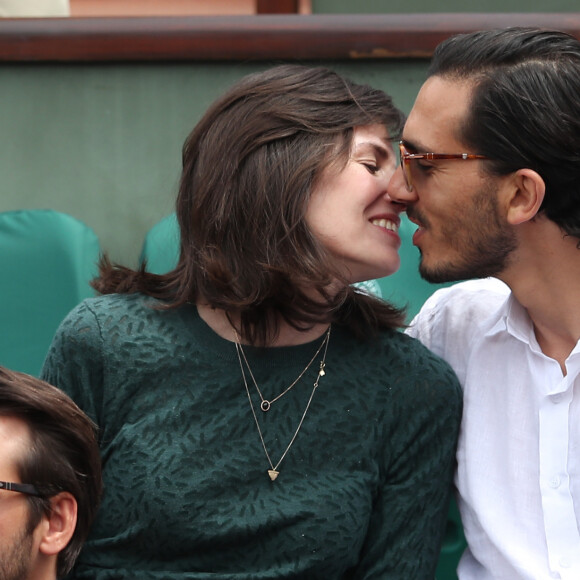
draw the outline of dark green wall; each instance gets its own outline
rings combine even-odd
[[[337,13],[422,13],[461,12],[465,13],[494,12],[576,12],[579,8],[578,0],[507,0],[487,0],[483,1],[465,0],[447,0],[440,2],[432,0],[312,0],[312,13],[328,14]]]
[[[105,248],[115,260],[135,265],[146,230],[171,211],[179,177],[181,148],[184,139],[212,100],[243,74],[275,64],[266,62],[241,64],[237,62],[145,63],[122,64],[22,64],[0,63],[0,173],[2,180],[0,191],[0,210],[47,207],[70,213],[93,227]],[[486,0],[485,4],[456,0],[447,0],[443,3],[424,0],[312,0],[313,13],[433,12],[570,11],[576,9],[578,0]],[[427,60],[407,60],[340,61],[331,65],[354,80],[372,84],[392,94],[396,102],[405,112],[409,111],[426,72]]]
[[[163,216],[171,212],[179,176],[182,142],[211,101],[240,76],[274,63],[245,64],[233,63],[185,64],[40,65],[0,65],[0,136],[0,173],[3,177],[0,198],[0,211],[13,209],[47,207],[70,213],[93,227],[105,248],[114,259],[130,264],[135,264],[145,231]],[[356,62],[334,63],[334,68],[360,82],[367,82],[391,93],[399,106],[408,112],[425,73],[427,61],[388,61]]]

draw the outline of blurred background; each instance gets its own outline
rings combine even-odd
[[[27,25],[6,16],[0,20],[0,147],[0,211],[27,208],[52,208],[69,213],[91,226],[113,259],[135,265],[145,233],[160,219],[171,212],[179,175],[182,142],[211,101],[239,77],[283,61],[273,57],[266,42],[262,58],[209,61],[197,58],[193,49],[190,58],[149,59],[142,53],[138,59],[113,60],[83,55],[83,62],[71,59],[52,60],[43,55],[44,45],[28,58],[20,56],[34,40],[34,34],[42,35],[42,21],[50,25],[50,47],[58,44],[59,31],[66,31],[69,44],[76,48],[84,43],[82,33],[74,35],[75,22],[93,21],[91,47],[97,42],[94,35],[141,15],[153,20],[166,14],[183,22],[202,21],[212,14],[225,17],[234,29],[244,19],[267,17],[265,11],[292,5],[303,20],[342,15],[341,27],[355,14],[408,14],[419,19],[422,13],[439,13],[441,26],[446,23],[442,12],[489,13],[574,12],[578,0],[488,0],[484,3],[455,0],[434,1],[423,0],[317,0],[280,2],[245,0],[70,0],[68,27],[56,25],[61,18],[34,19]],[[348,58],[300,59],[306,64],[323,63],[360,82],[367,82],[388,91],[403,110],[409,110],[427,69],[428,55],[396,57],[379,53],[379,58]],[[32,14],[34,6],[52,14],[63,8],[64,0],[0,0],[0,14]]]

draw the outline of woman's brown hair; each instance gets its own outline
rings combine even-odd
[[[383,91],[349,81],[328,68],[283,65],[244,77],[211,106],[187,138],[183,148],[183,168],[176,208],[181,241],[179,262],[174,270],[161,276],[146,272],[145,265],[138,271],[112,265],[105,258],[94,286],[100,293],[139,292],[163,300],[168,308],[204,301],[212,306],[240,316],[243,335],[253,343],[265,344],[275,336],[281,319],[301,330],[321,321],[348,325],[358,336],[367,336],[380,327],[394,328],[402,325],[404,316],[401,310],[357,291],[344,280],[344,288],[336,294],[328,294],[329,283],[341,277],[333,270],[326,250],[308,229],[305,216],[310,196],[323,170],[333,163],[347,163],[354,127],[372,124],[384,125],[393,139],[397,139],[405,118]]]

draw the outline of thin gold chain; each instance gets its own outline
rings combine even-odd
[[[298,425],[288,445],[276,465],[274,465],[266,446],[262,431],[255,411],[247,381],[242,358],[243,350],[237,340],[235,344],[243,380],[253,417],[257,428],[261,443],[271,469],[267,471],[272,482],[278,477],[279,473],[278,468],[286,456],[294,442],[301,428],[313,399],[314,394],[319,384],[320,378],[325,375],[325,362],[330,335],[330,326],[328,331],[316,354],[318,354],[324,345],[324,352],[322,360],[320,362],[320,368],[308,401]],[[247,361],[244,357],[250,375],[252,375],[251,370]],[[302,376],[306,370],[313,362],[311,361],[300,376]]]
[[[283,391],[273,399],[265,399],[261,391],[253,374],[240,341],[237,331],[233,328],[236,340],[236,345],[240,352],[250,375],[253,383],[261,399],[260,409],[264,412],[268,412],[272,404],[277,401],[292,389],[300,380],[310,367],[319,354],[325,344],[330,333],[330,326],[325,337],[310,361],[307,365],[294,381]]]

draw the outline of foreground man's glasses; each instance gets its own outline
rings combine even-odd
[[[40,496],[40,493],[34,485],[21,483],[16,483],[0,481],[0,490],[12,491],[29,495]]]
[[[432,160],[439,160],[437,159],[448,160],[457,159],[461,160],[488,159],[488,157],[482,155],[462,153],[454,154],[424,153],[410,153],[406,148],[403,142],[401,140],[399,144],[400,160],[406,187],[409,192],[413,191],[413,185],[411,161],[423,159]]]

